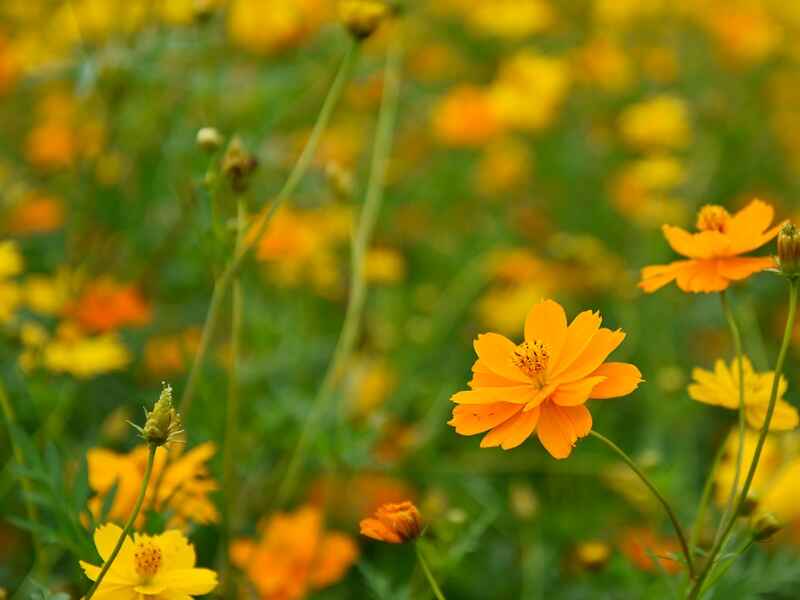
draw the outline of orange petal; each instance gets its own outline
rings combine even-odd
[[[522,385],[524,386],[504,387],[483,387],[459,392],[451,396],[451,401],[460,404],[483,404],[497,402],[508,402],[518,404],[525,404],[532,401],[539,392],[538,388],[531,385]]]
[[[511,362],[511,356],[516,347],[514,343],[504,336],[496,333],[486,333],[478,336],[473,345],[482,365],[487,367],[496,374],[511,380],[522,382],[528,382],[531,380]]]
[[[728,288],[730,283],[728,279],[719,274],[717,268],[717,260],[712,259],[708,260],[695,260],[678,274],[677,279],[677,285],[683,291],[696,293],[700,292],[707,293],[722,291]]]
[[[777,267],[773,257],[769,256],[767,257],[733,257],[718,260],[717,266],[717,270],[720,275],[728,279],[737,281],[742,280],[757,272],[770,268]]]
[[[579,437],[585,437],[591,429],[592,423],[591,415],[584,405],[566,407],[558,406],[550,401],[541,406],[541,414],[538,426],[538,436],[542,444],[554,458],[561,459],[568,457],[575,443]]]
[[[540,408],[538,407],[530,411],[521,413],[513,417],[491,431],[483,438],[480,444],[481,448],[490,447],[495,447],[499,445],[505,450],[511,449],[516,447],[523,443],[534,431],[539,420],[540,412]]]
[[[639,369],[630,363],[610,362],[602,365],[592,374],[596,376],[605,376],[606,380],[602,382],[593,388],[589,397],[592,399],[604,399],[618,397],[629,394],[634,391],[643,380]]]
[[[737,238],[744,238],[753,237],[754,234],[761,234],[768,228],[774,217],[774,210],[772,206],[758,199],[754,199],[749,204],[733,215],[727,224],[726,231],[728,235]]]
[[[569,326],[567,330],[565,343],[557,361],[550,361],[548,379],[553,379],[570,366],[588,345],[600,326],[602,319],[598,313],[588,310],[578,314]]]
[[[584,350],[567,369],[558,376],[559,381],[568,382],[581,379],[589,375],[603,363],[606,359],[621,343],[625,337],[625,333],[620,330],[612,331],[606,328],[600,328]]]
[[[646,293],[651,293],[659,289],[674,280],[682,269],[686,267],[687,264],[693,261],[684,260],[682,261],[676,261],[667,265],[654,265],[643,268],[641,273],[642,278],[638,285]]]
[[[556,302],[552,300],[545,300],[532,307],[527,316],[524,331],[526,341],[540,340],[544,344],[549,354],[551,361],[557,361],[566,337],[567,325],[566,315],[563,308]]]
[[[475,405],[462,404],[454,408],[451,420],[447,423],[454,427],[456,432],[462,435],[472,435],[485,432],[497,426],[506,421],[521,410],[521,405],[503,402],[489,404]]]
[[[573,406],[582,404],[589,398],[590,394],[594,387],[606,380],[606,376],[593,376],[581,380],[557,386],[558,387],[551,397],[552,401],[561,406]]]
[[[668,243],[677,253],[690,258],[708,258],[723,255],[728,252],[732,244],[731,238],[717,231],[708,231],[692,234],[681,228],[668,225],[663,225],[662,230]]]
[[[370,538],[380,541],[391,543],[399,544],[403,542],[399,535],[379,520],[375,518],[365,518],[360,523],[360,533]]]
[[[470,387],[474,388],[481,387],[492,387],[515,386],[521,385],[519,381],[510,380],[494,373],[477,361],[473,367],[473,376],[469,383]]]

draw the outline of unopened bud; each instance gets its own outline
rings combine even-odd
[[[778,235],[777,241],[778,263],[780,271],[786,276],[791,278],[800,277],[800,230],[792,223],[786,223],[783,227]]]
[[[145,410],[146,421],[144,427],[136,427],[143,439],[152,446],[162,446],[175,439],[182,433],[181,422],[180,418],[173,406],[171,385],[165,384],[159,397],[154,406],[152,411]]]
[[[380,0],[339,0],[339,16],[341,21],[353,36],[360,40],[367,38],[378,28],[381,23],[390,13],[390,7]]]
[[[782,525],[772,513],[764,513],[756,518],[753,524],[753,537],[755,541],[762,542],[767,541],[778,532],[782,529]]]
[[[243,193],[248,188],[250,177],[257,167],[257,160],[251,153],[247,151],[238,135],[232,139],[223,158],[222,165],[222,171],[228,179],[234,192],[239,193]]]
[[[196,137],[196,142],[199,147],[205,151],[212,152],[218,149],[222,145],[223,139],[220,133],[216,128],[210,127],[205,127],[198,130]]]

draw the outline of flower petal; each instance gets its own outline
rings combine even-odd
[[[539,391],[537,388],[531,385],[523,385],[525,386],[504,387],[488,388],[490,387],[477,388],[472,390],[462,391],[451,396],[451,401],[460,404],[483,404],[497,402],[508,402],[518,404],[525,404],[533,400],[537,395]]]
[[[708,231],[692,234],[681,228],[668,225],[663,225],[662,230],[668,243],[677,253],[690,258],[709,258],[726,255],[732,244],[730,239],[724,234],[717,231]]]
[[[485,432],[497,426],[506,421],[521,410],[521,405],[505,402],[477,405],[461,404],[453,409],[452,417],[448,424],[454,427],[456,432],[462,435],[472,435]]]
[[[656,291],[674,280],[678,275],[687,265],[694,261],[685,260],[680,261],[676,261],[666,265],[654,265],[643,268],[641,274],[641,280],[638,285],[646,293],[651,293]]]
[[[550,361],[547,380],[553,380],[570,366],[588,345],[598,330],[602,321],[599,313],[588,310],[578,314],[569,326],[567,330],[565,343],[557,361]]]
[[[218,582],[216,573],[212,570],[201,568],[192,568],[188,569],[177,569],[158,574],[158,585],[162,586],[172,594],[179,593],[190,595],[200,595],[209,593],[217,587]]]
[[[542,444],[554,458],[563,459],[569,456],[575,443],[579,437],[585,437],[591,429],[592,423],[591,415],[584,405],[569,407],[558,406],[550,401],[542,405],[538,428],[538,436]]]
[[[590,399],[602,399],[613,398],[627,395],[634,391],[643,380],[639,369],[633,364],[617,362],[611,362],[600,365],[591,375],[607,377],[606,379],[593,388],[589,396]]]
[[[769,431],[787,431],[795,429],[800,421],[797,409],[785,401],[779,400],[776,404],[770,424]],[[746,406],[746,415],[748,423],[752,428],[760,430],[763,426],[768,406],[767,404],[758,404]]]
[[[489,368],[492,372],[505,378],[520,382],[529,382],[530,378],[517,368],[511,361],[512,354],[516,347],[509,339],[502,335],[495,333],[480,334],[473,344],[482,364]]]
[[[525,340],[531,342],[537,339],[544,344],[549,354],[551,361],[557,361],[566,338],[567,322],[565,311],[558,303],[552,300],[545,300],[532,307],[527,316],[524,330]]]
[[[753,274],[767,269],[777,267],[773,257],[768,256],[766,257],[733,257],[725,259],[719,259],[717,266],[717,270],[720,275],[728,279],[738,281],[746,278]]]
[[[722,291],[726,289],[729,285],[729,280],[718,273],[717,268],[717,260],[712,259],[708,260],[698,260],[692,261],[692,264],[681,270],[677,277],[677,285],[683,291],[696,293],[700,292],[707,293]]]
[[[606,376],[595,376],[565,384],[559,385],[555,392],[551,396],[552,401],[561,406],[573,406],[583,404],[589,398],[593,388],[605,380]]]
[[[584,350],[566,370],[557,377],[559,381],[569,382],[581,379],[589,375],[603,363],[609,355],[621,344],[625,337],[625,333],[620,330],[612,331],[606,328],[600,328]]]
[[[482,440],[480,444],[481,448],[501,446],[505,451],[516,447],[523,443],[534,431],[539,420],[540,412],[540,407],[536,407],[528,412],[523,412],[509,419],[505,422],[488,433]]]

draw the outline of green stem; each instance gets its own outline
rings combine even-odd
[[[225,518],[224,547],[227,548],[232,535],[232,518],[236,497],[236,483],[234,475],[234,461],[236,454],[236,430],[239,420],[239,362],[241,354],[241,337],[243,318],[243,292],[240,278],[238,274],[233,284],[232,295],[231,339],[231,361],[228,385],[228,402],[224,437],[223,456],[223,488],[225,492]],[[236,252],[241,248],[246,230],[246,211],[244,199],[241,195],[237,199],[237,223]],[[229,579],[229,553],[224,548],[222,553],[223,579],[227,583]]]
[[[727,573],[730,568],[739,557],[749,550],[749,549],[755,542],[755,538],[751,537],[736,551],[735,551],[733,556],[729,558],[722,568],[717,571],[712,578],[708,579],[702,591],[712,588],[717,582],[720,579]]]
[[[739,384],[738,421],[738,446],[733,481],[724,512],[715,535],[714,544],[716,544],[722,533],[723,527],[732,513],[740,480],[744,448],[745,424],[745,388],[742,343],[739,328],[727,297],[726,291],[722,291],[720,295],[723,312],[730,329],[736,355]]]
[[[433,575],[418,543],[414,544],[418,561],[436,599],[439,600],[446,600],[440,588]]]
[[[253,235],[247,236],[237,253],[235,252],[225,269],[215,283],[198,350],[196,354],[180,401],[179,412],[184,420],[187,419],[205,357],[219,318],[219,313],[222,301],[249,252],[262,238],[275,212],[293,193],[305,174],[314,156],[321,137],[326,129],[354,66],[358,44],[351,41],[336,76],[327,95],[308,140],[302,152],[283,187],[269,207],[259,218],[253,229]]]
[[[364,275],[364,259],[382,202],[387,168],[399,103],[401,55],[400,39],[395,38],[388,49],[384,80],[384,92],[379,114],[365,202],[360,216],[352,246],[349,300],[341,331],[329,365],[303,425],[298,441],[290,457],[286,472],[276,495],[277,504],[282,507],[293,493],[299,469],[302,464],[309,444],[316,433],[319,421],[331,399],[342,371],[353,350],[358,333],[366,297],[366,281]]]
[[[15,442],[15,437],[13,434],[13,428],[16,423],[16,414],[7,394],[4,386],[0,383],[0,404],[6,423],[13,455],[15,460],[22,469],[26,467],[24,455],[22,450]],[[38,512],[36,507],[31,500],[32,487],[27,477],[20,475],[19,478],[22,491],[23,501],[29,521],[38,525]],[[42,547],[33,533],[31,537],[38,565],[43,565],[44,561],[44,555]]]
[[[717,450],[710,470],[705,481],[694,525],[693,525],[689,541],[691,550],[696,553],[699,541],[700,533],[705,522],[705,517],[711,497],[711,493],[713,488],[714,478],[721,460],[725,452],[726,446],[724,440]]]
[[[769,401],[764,421],[761,428],[751,463],[735,508],[728,521],[722,533],[709,554],[706,565],[694,585],[688,597],[691,600],[696,600],[703,588],[703,583],[713,567],[716,559],[724,545],[734,526],[737,518],[746,503],[749,491],[752,484],[769,430],[777,399],[781,375],[790,343],[796,316],[798,289],[798,281],[794,279],[789,279],[789,309],[781,346],[776,363]]]
[[[618,455],[631,469],[639,478],[663,506],[671,522],[679,540],[680,545],[687,564],[690,578],[694,579],[694,565],[685,534],[670,504],[658,490],[645,474],[641,471],[631,458],[618,446],[613,442],[598,432],[591,430],[590,434],[604,443]]]
[[[125,541],[129,535],[135,521],[141,509],[152,471],[156,451],[158,446],[151,444],[149,450],[147,464],[141,488],[135,506],[128,519],[112,552],[105,562],[96,580],[85,597],[85,600],[90,600],[98,589],[102,581],[106,575],[120,551]]]

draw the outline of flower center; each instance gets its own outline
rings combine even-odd
[[[160,548],[153,542],[149,540],[140,540],[136,545],[134,552],[134,561],[136,573],[141,577],[147,579],[152,578],[158,571],[162,561],[162,553]]]
[[[511,357],[512,363],[524,373],[533,378],[541,378],[547,367],[549,355],[544,344],[540,340],[535,340],[530,342],[526,341],[518,345],[514,350]]]
[[[698,230],[703,231],[713,231],[724,232],[731,217],[729,212],[723,207],[718,205],[706,205],[699,211],[696,225]]]

